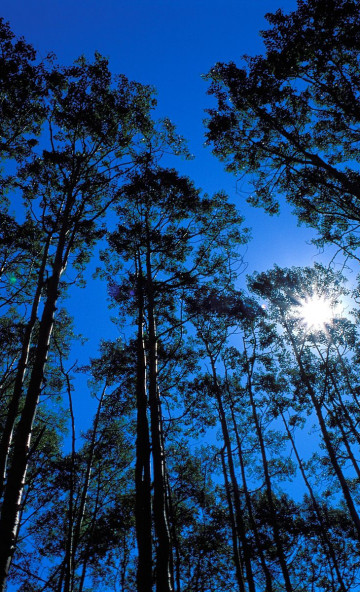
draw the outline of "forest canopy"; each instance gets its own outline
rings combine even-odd
[[[69,66],[60,66],[52,55],[42,61],[26,40],[17,38],[5,21],[0,19],[0,114],[1,192],[0,219],[0,496],[0,592],[41,592],[134,592],[356,592],[360,585],[360,475],[359,288],[332,264],[270,269],[245,277],[245,248],[251,249],[250,232],[241,212],[221,188],[210,196],[172,164],[191,157],[187,145],[170,119],[157,119],[154,89],[111,72],[108,60],[97,52],[92,60],[82,57]],[[218,104],[206,114],[207,142],[229,171],[253,184],[251,203],[275,214],[286,199],[301,222],[317,230],[317,245],[334,244],[348,264],[359,262],[359,160],[360,9],[354,0],[299,0],[296,11],[268,13],[264,55],[245,57],[240,65],[217,63],[207,75],[209,93]],[[106,283],[109,303],[98,301],[99,309],[110,305],[115,338],[103,341],[85,366],[78,363],[74,353],[81,340],[70,308],[74,288],[90,282],[89,262],[96,259],[97,281]],[[85,429],[80,433],[74,397],[94,413]]]

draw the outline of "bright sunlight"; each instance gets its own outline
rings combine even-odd
[[[334,309],[331,302],[323,297],[315,296],[306,300],[301,303],[300,314],[301,317],[309,328],[321,329],[333,319],[334,315]]]

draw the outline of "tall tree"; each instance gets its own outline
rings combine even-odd
[[[319,266],[313,268],[282,270],[278,268],[266,274],[259,274],[252,280],[252,287],[257,293],[267,297],[271,303],[271,315],[283,326],[284,334],[282,340],[287,351],[287,346],[291,348],[296,370],[293,374],[292,384],[296,385],[297,395],[302,402],[307,404],[309,411],[313,411],[317,419],[324,447],[327,452],[328,462],[342,492],[344,499],[358,536],[360,535],[359,524],[359,513],[356,497],[346,476],[345,459],[354,460],[348,436],[341,425],[345,418],[340,413],[341,421],[336,421],[339,394],[334,386],[342,382],[342,368],[337,369],[335,378],[335,368],[331,361],[332,355],[329,351],[334,347],[335,351],[343,340],[344,334],[351,335],[347,329],[350,321],[338,319],[329,320],[328,324],[321,327],[308,326],[305,319],[301,319],[301,302],[315,294],[321,294],[331,300],[337,300],[344,290],[341,286],[341,276]],[[351,391],[343,394],[348,403]],[[325,356],[320,352],[325,347]],[[342,396],[340,401],[344,404]],[[349,339],[346,346],[350,345]],[[343,446],[346,452],[344,456]],[[357,469],[356,463],[353,469]]]
[[[175,170],[160,168],[150,149],[147,164],[132,176],[132,183],[123,188],[121,205],[117,206],[118,228],[110,237],[111,250],[130,264],[128,274],[121,286],[116,284],[115,278],[121,262],[108,252],[104,254],[113,298],[125,306],[137,325],[137,379],[136,384],[137,416],[137,459],[136,463],[138,548],[139,552],[138,589],[144,589],[143,577],[148,573],[146,589],[151,589],[150,550],[151,535],[149,518],[151,509],[150,488],[150,445],[152,454],[154,487],[153,513],[156,542],[156,584],[158,592],[173,589],[171,537],[169,525],[169,501],[167,486],[161,392],[165,370],[183,343],[183,329],[186,319],[183,312],[184,293],[194,288],[195,283],[209,275],[216,274],[222,263],[227,261],[233,248],[246,239],[237,226],[242,220],[222,193],[211,198],[201,196],[189,179],[179,176]],[[168,362],[159,369],[159,358]],[[148,145],[152,148],[154,141],[153,137]],[[144,510],[147,519],[142,518]]]
[[[227,493],[230,519],[235,537],[233,542],[234,554],[239,592],[245,592],[247,582],[250,591],[255,591],[255,586],[247,528],[244,517],[240,495],[240,488],[237,476],[227,410],[224,398],[224,389],[217,367],[221,359],[226,344],[233,329],[234,319],[234,312],[240,314],[239,309],[242,303],[241,296],[231,294],[226,302],[226,295],[213,295],[213,301],[206,307],[205,302],[200,299],[195,303],[190,303],[191,311],[197,313],[193,320],[198,338],[202,346],[201,353],[208,361],[211,370],[202,377],[204,391],[208,391],[207,396],[214,397],[216,410],[221,428],[222,439],[226,453],[221,455],[225,486]],[[232,307],[233,316],[218,315],[220,311],[229,313]],[[214,313],[214,309],[218,314]]]
[[[129,81],[124,77],[112,78],[105,59],[97,54],[92,64],[81,59],[71,68],[53,69],[46,74],[47,92],[47,122],[48,148],[21,165],[18,184],[29,212],[39,224],[41,236],[40,261],[34,272],[36,280],[29,330],[24,334],[23,353],[18,365],[14,388],[9,408],[8,421],[1,443],[2,478],[6,478],[0,524],[0,590],[4,589],[6,578],[14,551],[19,518],[19,511],[28,463],[32,429],[41,390],[58,299],[66,284],[61,281],[71,254],[73,268],[81,271],[88,260],[94,243],[102,233],[99,223],[107,208],[118,197],[114,183],[134,162],[139,132],[150,127],[149,110],[153,105],[150,89]],[[31,368],[27,368],[28,354],[32,339],[33,320],[37,315],[41,296],[45,297],[34,348],[35,352]],[[29,374],[26,395],[22,395],[27,369]],[[6,473],[10,451],[11,462]],[[22,400],[21,413],[17,422],[18,414]],[[9,448],[13,441],[13,451]],[[15,424],[16,432],[13,438]]]

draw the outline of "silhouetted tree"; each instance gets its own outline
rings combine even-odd
[[[233,63],[215,65],[206,77],[212,82],[209,91],[217,99],[218,107],[209,111],[207,138],[217,156],[226,164],[227,169],[239,176],[249,174],[254,186],[254,191],[248,201],[255,205],[262,205],[270,214],[279,211],[278,195],[283,193],[301,221],[317,229],[320,243],[333,242],[347,255],[356,256],[359,243],[359,175],[358,171],[359,103],[359,55],[360,17],[356,0],[298,1],[298,9],[287,15],[281,10],[265,15],[271,27],[262,32],[266,54],[244,58],[244,66],[239,68]]]
[[[81,59],[72,68],[54,69],[46,74],[47,102],[48,148],[21,163],[17,183],[28,211],[39,224],[41,236],[38,267],[33,271],[35,276],[33,302],[22,345],[22,349],[0,448],[1,478],[6,478],[0,524],[0,590],[4,589],[6,578],[14,551],[19,519],[19,511],[28,463],[32,429],[41,389],[58,299],[65,286],[62,278],[71,256],[73,269],[82,271],[90,256],[94,243],[104,233],[98,225],[107,208],[118,197],[114,181],[123,175],[135,158],[135,144],[142,129],[151,126],[149,110],[153,104],[149,89],[127,81],[124,77],[113,80],[105,60],[97,54],[93,64]],[[31,368],[27,368],[29,351],[32,342],[34,322],[37,317],[41,295],[45,300],[39,323]],[[26,393],[23,397],[24,381],[28,372],[29,376]],[[11,462],[6,471],[12,444]]]

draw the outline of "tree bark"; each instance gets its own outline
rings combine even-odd
[[[24,379],[26,372],[30,348],[33,329],[37,318],[38,309],[44,284],[44,277],[45,271],[51,239],[51,235],[49,234],[46,241],[43,255],[39,271],[36,289],[33,301],[29,320],[25,329],[21,352],[16,372],[15,382],[13,392],[9,406],[3,431],[0,444],[0,499],[3,494],[8,460],[13,434],[15,423],[17,418],[20,401],[22,396]]]
[[[68,221],[73,201],[73,197],[69,196],[64,210],[64,214],[52,269],[52,274],[47,283],[47,295],[40,323],[35,357],[23,408],[14,439],[14,447],[11,465],[9,469],[5,488],[0,521],[0,592],[4,592],[7,578],[11,563],[15,550],[21,510],[22,498],[27,472],[33,425],[39,400],[54,322],[54,318],[59,291],[60,279],[66,267],[67,257],[63,258],[64,251],[69,254],[69,243],[66,248],[66,240],[68,232]],[[75,229],[73,229],[72,238],[74,235]]]
[[[135,478],[135,513],[136,535],[138,551],[137,586],[137,592],[152,592],[152,525],[151,502],[150,441],[149,427],[147,413],[148,402],[147,397],[146,372],[146,357],[143,332],[144,318],[144,307],[143,280],[140,260],[138,264],[137,292],[138,314],[137,359],[136,391],[137,423]]]
[[[156,592],[173,592],[173,575],[171,570],[172,562],[171,556],[172,552],[170,532],[168,517],[169,513],[167,500],[165,455],[163,442],[162,418],[158,382],[157,355],[157,340],[155,320],[155,310],[154,289],[152,276],[151,251],[149,228],[147,227],[146,276],[146,288],[148,335],[149,396],[152,453],[153,461],[153,474],[154,484],[153,507],[155,532],[157,540],[156,557]]]

